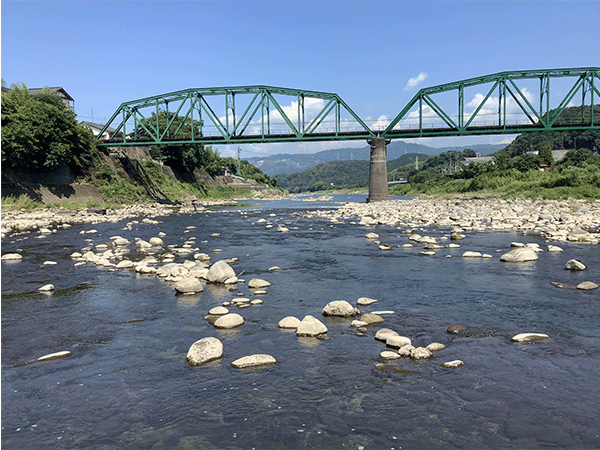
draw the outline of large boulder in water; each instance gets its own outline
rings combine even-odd
[[[234,313],[229,313],[219,317],[214,323],[215,328],[226,328],[224,329],[234,328],[240,326],[244,323],[244,319],[241,315]]]
[[[326,305],[322,311],[322,315],[327,316],[351,317],[359,314],[359,310],[355,308],[348,302],[344,300],[337,300],[331,302]]]
[[[220,260],[213,264],[210,268],[206,276],[207,281],[214,283],[223,283],[227,280],[236,276],[234,271],[228,263],[223,260]]]
[[[566,263],[565,268],[567,270],[577,271],[581,271],[586,270],[587,266],[582,262],[579,260],[575,259],[571,259]]]
[[[327,333],[328,329],[324,324],[314,317],[310,315],[306,315],[303,319],[298,325],[296,332],[297,336],[304,336],[315,337],[321,334]]]
[[[220,358],[223,352],[223,344],[219,339],[212,337],[207,337],[197,341],[192,345],[188,351],[186,358],[187,361],[190,365],[195,366],[201,365],[207,362]]]
[[[201,292],[204,290],[204,286],[197,278],[193,277],[186,277],[175,283],[174,287],[177,292],[183,294],[191,294]]]
[[[521,262],[537,260],[538,256],[536,251],[530,248],[524,247],[516,248],[501,256],[499,260],[506,262]]]

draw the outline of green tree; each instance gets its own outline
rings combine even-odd
[[[542,163],[550,165],[553,164],[554,160],[552,153],[552,144],[548,141],[541,143],[538,147],[538,156],[539,156]]]
[[[530,170],[538,169],[541,163],[541,160],[539,156],[533,153],[527,153],[515,158],[511,162],[511,166],[516,169],[520,172],[526,172]]]
[[[56,94],[46,91],[32,97],[25,86],[12,85],[10,89],[2,89],[2,163],[9,167],[22,170],[34,171],[49,170],[62,163],[75,163],[76,167],[85,168],[92,164],[95,153],[95,145],[92,133],[78,124],[74,115]]]
[[[462,155],[465,158],[470,158],[477,157],[477,155],[475,151],[472,149],[468,148],[463,150]]]

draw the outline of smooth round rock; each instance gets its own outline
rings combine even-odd
[[[276,359],[270,355],[264,354],[256,354],[254,355],[246,356],[238,359],[232,362],[231,366],[238,369],[268,365],[276,363]]]
[[[588,281],[584,281],[576,286],[577,289],[582,290],[593,290],[598,288],[598,286],[596,283]]]
[[[473,257],[472,258],[480,257],[483,255],[479,252],[473,251],[465,251],[462,255],[462,257],[467,258]]]
[[[383,322],[384,320],[381,316],[374,314],[364,314],[360,317],[359,321],[365,322],[369,324],[373,324]]]
[[[504,262],[523,262],[537,260],[538,256],[537,252],[530,248],[524,247],[516,248],[501,256],[500,260]]]
[[[386,340],[386,345],[389,347],[396,348],[398,349],[407,345],[411,345],[412,343],[410,338],[402,336],[389,336]]]
[[[133,262],[129,260],[121,260],[116,266],[117,269],[124,269],[133,268],[134,266]]]
[[[223,344],[219,339],[212,337],[208,337],[196,341],[189,349],[186,357],[187,363],[193,366],[198,366],[221,357],[223,353]]]
[[[292,316],[288,316],[280,320],[278,324],[279,328],[290,329],[297,329],[297,328],[301,321],[297,318]]]
[[[52,284],[47,284],[37,289],[40,291],[45,292],[49,292],[54,290],[55,288],[56,287]]]
[[[446,348],[446,345],[440,343],[434,342],[425,347],[425,348],[431,352],[433,352],[440,351]]]
[[[1,260],[8,260],[15,261],[20,260],[22,259],[22,255],[15,253],[8,253],[4,255],[2,255]]]
[[[382,351],[379,356],[383,360],[392,360],[397,359],[401,357],[397,352],[391,351]]]
[[[549,338],[549,336],[545,334],[537,333],[522,333],[516,335],[512,337],[511,341],[521,343],[527,343],[534,342],[542,340]]]
[[[214,315],[224,315],[229,313],[229,310],[226,308],[222,306],[218,306],[209,310],[209,314]]]
[[[272,284],[265,280],[257,278],[252,278],[248,283],[248,287],[251,288],[264,288],[269,286]]]
[[[173,285],[175,290],[179,293],[184,294],[189,294],[201,292],[204,290],[204,286],[197,278],[193,277],[188,277],[178,281]]]
[[[400,336],[397,332],[387,328],[381,328],[376,332],[375,337],[376,340],[384,342],[390,337],[395,336]]]
[[[234,313],[230,313],[220,317],[215,321],[213,325],[217,328],[221,328],[228,329],[237,327],[241,326],[244,322],[244,318],[238,314]]]

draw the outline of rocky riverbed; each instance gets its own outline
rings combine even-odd
[[[534,200],[524,199],[508,200],[493,198],[453,198],[449,199],[429,198],[416,198],[411,200],[391,200],[373,203],[347,203],[343,206],[319,211],[314,215],[328,219],[332,222],[358,219],[361,225],[385,225],[414,228],[430,226],[449,227],[456,231],[514,230],[541,236],[549,240],[600,243],[600,201],[589,202],[584,200]],[[73,211],[2,212],[1,232],[3,237],[9,233],[19,233],[61,228],[79,224],[109,222],[117,222],[143,216],[150,218],[165,216],[178,212],[185,213],[203,212],[210,206],[232,204],[236,201],[206,201],[175,207],[157,203],[129,205],[117,210],[88,209]]]
[[[507,200],[494,198],[476,199],[456,199],[416,198],[411,200],[391,200],[374,203],[348,203],[343,207],[332,210],[323,210],[315,213],[319,216],[327,218],[334,223],[338,221],[358,219],[360,225],[387,225],[397,227],[417,228],[430,226],[449,227],[455,232],[465,231],[512,230],[540,236],[549,240],[600,243],[600,201],[590,202],[583,200],[566,200],[562,201],[521,199]]]

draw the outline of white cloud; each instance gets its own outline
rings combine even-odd
[[[380,115],[371,126],[371,130],[376,131],[384,131],[390,123],[390,121],[387,115]]]
[[[417,76],[409,79],[404,89],[405,90],[411,89],[416,87],[424,81],[428,76],[428,74],[424,72],[420,72]]]

